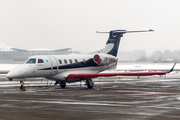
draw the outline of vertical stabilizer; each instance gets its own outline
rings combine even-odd
[[[153,30],[149,29],[151,30],[134,31],[119,30],[115,30],[108,32],[96,32],[99,33],[109,33],[109,38],[104,49],[103,48],[103,53],[109,54],[114,56],[118,56],[117,55],[118,50],[121,37],[123,37],[123,34],[128,33],[140,32],[144,32],[155,31]]]
[[[106,53],[114,56],[118,56],[117,55],[118,50],[121,37],[123,37],[123,34],[115,34],[114,35],[115,31],[110,31],[109,34],[109,38],[104,49],[103,48],[103,53]]]

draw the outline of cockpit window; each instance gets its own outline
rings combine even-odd
[[[41,59],[38,59],[38,63],[43,63],[45,62]]]
[[[36,59],[35,58],[31,58],[25,63],[28,64],[35,64],[36,63]]]

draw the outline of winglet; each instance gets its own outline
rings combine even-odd
[[[173,66],[168,73],[172,72],[173,71],[175,66],[177,62],[178,61],[176,61]]]

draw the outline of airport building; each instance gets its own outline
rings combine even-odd
[[[52,50],[50,49],[42,49],[44,48],[36,49],[26,49],[12,48],[3,44],[0,44],[0,63],[21,63],[28,59],[30,56],[37,55],[58,55],[75,54],[80,54],[80,52],[78,51],[72,51],[72,49],[71,48],[59,49]]]

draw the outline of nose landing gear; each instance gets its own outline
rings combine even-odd
[[[17,91],[26,91],[24,84],[24,81],[22,79],[20,82],[21,84],[20,89]]]

